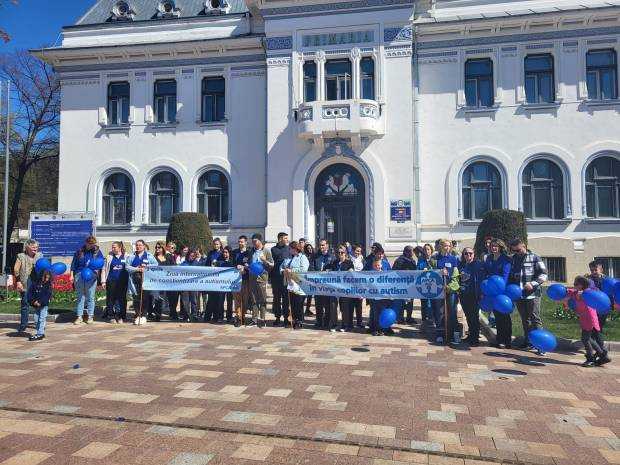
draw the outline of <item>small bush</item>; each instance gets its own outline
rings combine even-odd
[[[505,209],[499,210],[491,210],[485,214],[477,230],[477,234],[475,246],[475,251],[478,256],[483,255],[486,251],[484,245],[485,237],[491,237],[503,240],[507,245],[512,240],[516,238],[521,238],[527,245],[527,229],[524,215],[522,212]]]
[[[175,242],[177,246],[177,250],[185,246],[192,247],[197,247],[204,251],[208,251],[212,249],[212,235],[209,224],[207,215],[200,213],[184,212],[173,215],[168,228],[166,240]]]

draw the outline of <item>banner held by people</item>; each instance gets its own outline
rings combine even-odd
[[[311,272],[294,274],[293,279],[299,287],[300,291],[308,295],[319,295],[337,297],[349,297],[371,299],[440,299],[444,297],[444,285],[442,276],[438,271],[394,271],[372,272]]]
[[[200,266],[150,266],[145,268],[143,286],[143,290],[174,291],[201,291],[224,292],[240,292],[242,279],[239,270],[229,267],[225,268]]]

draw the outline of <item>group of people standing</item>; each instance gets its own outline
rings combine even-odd
[[[364,256],[362,245],[337,244],[333,252],[327,240],[319,240],[317,250],[304,239],[289,242],[287,233],[279,233],[277,244],[267,249],[260,234],[254,234],[249,241],[245,235],[239,236],[236,249],[224,245],[219,238],[213,239],[213,250],[207,251],[185,246],[178,251],[174,242],[157,242],[153,253],[145,241],[136,240],[133,252],[126,252],[123,242],[113,242],[103,268],[87,281],[82,272],[92,260],[104,258],[95,237],[88,237],[73,258],[70,271],[77,298],[74,324],[93,323],[96,287],[99,283],[106,289],[106,303],[103,318],[115,323],[127,321],[127,293],[131,294],[137,323],[143,318],[158,322],[166,312],[173,321],[199,321],[264,327],[266,323],[267,299],[267,283],[272,284],[274,326],[291,326],[296,329],[302,328],[307,317],[314,316],[314,328],[332,331],[351,331],[364,328],[363,299],[357,298],[304,295],[293,278],[295,273],[310,271],[324,272],[337,271],[438,270],[444,276],[446,299],[422,299],[420,303],[422,320],[434,333],[435,343],[461,343],[462,326],[458,323],[457,310],[459,301],[467,320],[468,336],[463,340],[473,346],[478,345],[480,334],[479,311],[482,298],[481,284],[488,276],[501,276],[507,284],[517,284],[523,292],[515,304],[522,322],[524,338],[520,348],[530,348],[527,333],[542,326],[540,314],[541,287],[547,280],[546,266],[538,255],[528,250],[522,239],[514,239],[507,246],[501,239],[487,238],[485,242],[486,253],[478,256],[471,247],[465,247],[459,255],[452,241],[445,239],[415,247],[407,246],[391,266],[380,243],[373,243],[369,256]],[[156,291],[141,290],[145,266],[176,266],[236,267],[243,277],[240,292]],[[47,291],[52,276],[32,278],[33,266],[41,256],[36,241],[28,240],[16,263],[14,273],[17,290],[22,294],[20,332],[26,329],[29,307],[37,308],[37,338],[44,337],[45,317],[51,293]],[[367,300],[370,307],[368,331],[374,335],[391,334],[392,330],[379,328],[379,315],[384,308],[394,308],[399,324],[414,324],[412,300]],[[493,311],[497,332],[496,347],[512,348],[512,323],[510,314]],[[593,263],[592,276],[600,283],[602,271]],[[262,264],[262,273],[250,273],[250,266],[257,262]],[[313,298],[316,314],[310,311]]]

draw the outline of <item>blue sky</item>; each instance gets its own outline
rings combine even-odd
[[[4,6],[0,11],[0,28],[8,32],[12,40],[7,44],[0,42],[0,52],[12,51],[20,49],[29,49],[52,45],[57,39],[62,26],[74,24],[97,0],[18,0],[18,6],[13,5],[9,0],[5,0],[1,2]]]

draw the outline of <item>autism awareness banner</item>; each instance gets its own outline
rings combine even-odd
[[[144,272],[143,289],[148,290],[171,291],[202,291],[225,292],[238,292],[241,288],[241,276],[239,271],[235,268],[227,268],[196,266],[166,266],[164,267],[147,267]]]
[[[362,272],[311,272],[294,274],[293,280],[299,287],[302,292],[308,295],[317,295],[337,297],[349,297],[371,299],[440,299],[444,297],[444,283],[443,278],[439,272],[432,270],[427,271],[390,271],[376,272],[372,271]]]

